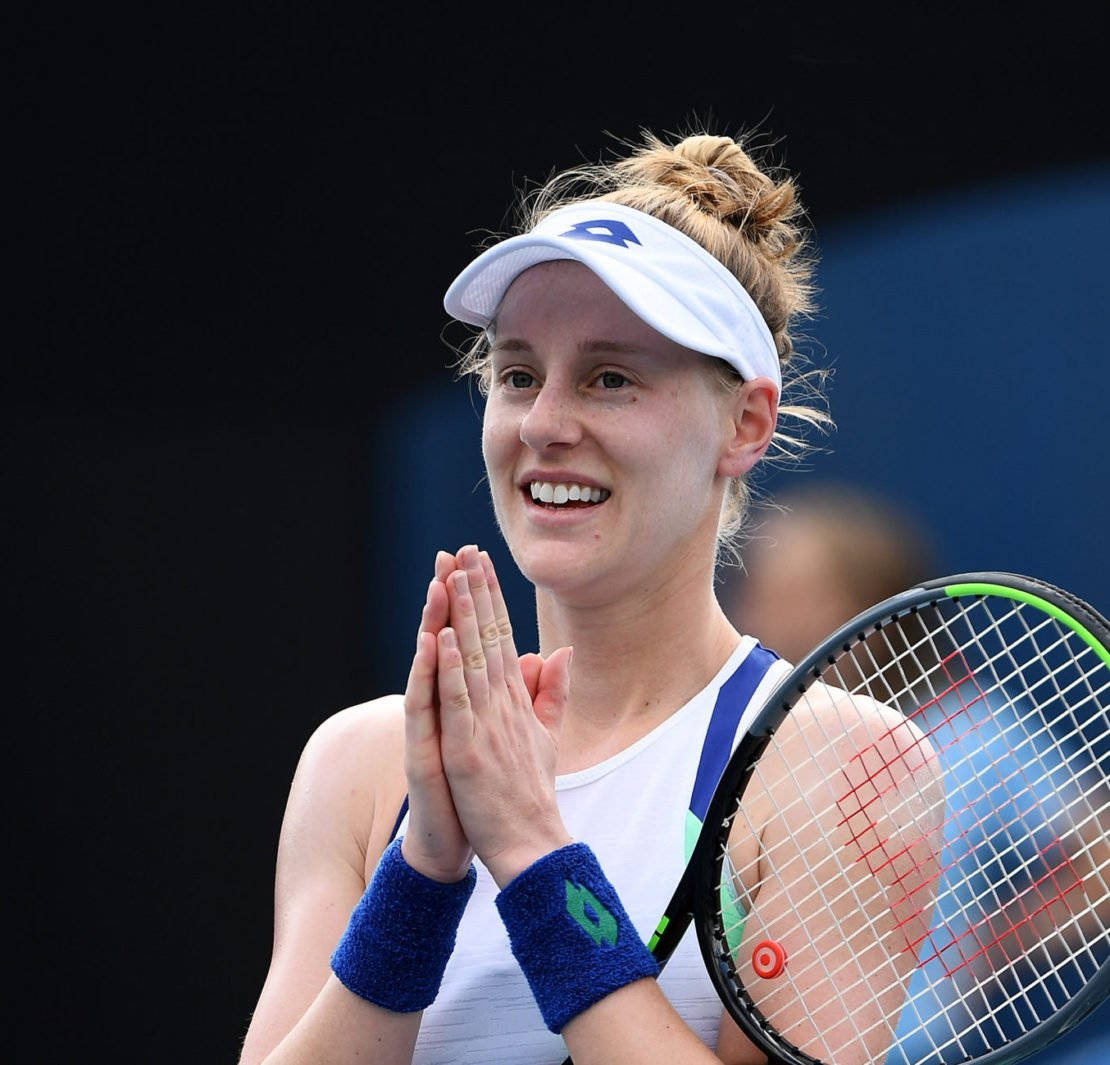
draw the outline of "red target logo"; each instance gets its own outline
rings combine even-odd
[[[787,959],[785,950],[780,943],[767,939],[759,942],[755,947],[752,954],[752,965],[756,974],[763,978],[774,978],[781,974],[786,964]]]

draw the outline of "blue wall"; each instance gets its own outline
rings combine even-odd
[[[853,479],[881,491],[925,518],[936,536],[943,564],[949,571],[988,568],[1016,570],[1058,583],[1110,613],[1110,569],[1101,561],[1101,535],[1110,517],[1110,448],[1107,443],[1109,361],[1105,304],[1110,293],[1110,169],[1044,176],[1035,182],[985,188],[959,198],[909,205],[903,211],[853,219],[822,234],[821,303],[828,311],[811,329],[836,366],[831,405],[839,426],[830,454],[817,457],[813,476]]]

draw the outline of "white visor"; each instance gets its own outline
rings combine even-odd
[[[521,272],[544,261],[574,259],[588,267],[645,323],[682,346],[726,361],[746,380],[769,377],[781,391],[780,361],[770,331],[750,295],[724,266],[692,239],[651,215],[623,205],[597,200],[564,207],[547,216],[530,232],[507,239],[482,253],[453,281],[444,298],[445,309],[454,318],[481,327],[489,327],[509,286]]]

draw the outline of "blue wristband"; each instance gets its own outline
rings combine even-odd
[[[545,855],[513,879],[496,898],[497,906],[507,930],[513,953],[524,972],[548,1029],[558,1034],[569,1020],[615,990],[640,978],[658,976],[659,967],[641,940],[590,848],[577,842]]]
[[[352,913],[347,928],[331,958],[331,968],[346,987],[360,997],[395,1012],[417,1012],[435,1001],[448,959],[454,948],[457,928],[477,880],[473,864],[463,880],[445,884],[426,877],[409,867],[402,857],[399,837],[387,847],[365,892]]]

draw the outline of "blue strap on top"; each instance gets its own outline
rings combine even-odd
[[[703,821],[711,799],[721,775],[733,749],[734,739],[741,719],[756,689],[779,656],[757,643],[733,673],[720,688],[706,733],[688,809],[699,821]]]

